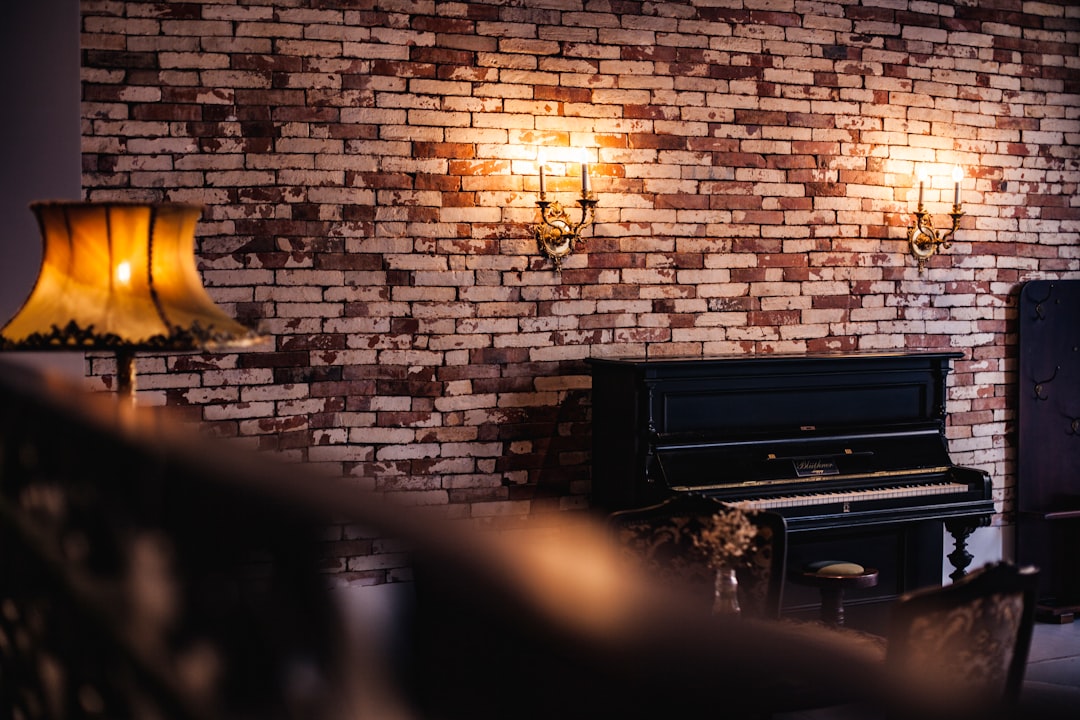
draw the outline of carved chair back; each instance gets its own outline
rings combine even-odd
[[[948,586],[918,590],[901,597],[893,610],[887,645],[886,662],[894,677],[920,690],[921,715],[931,714],[943,717],[997,717],[1006,715],[1016,705],[1022,684],[1033,629],[1038,569],[1001,562],[987,565]]]

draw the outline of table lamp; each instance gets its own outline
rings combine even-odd
[[[220,351],[247,348],[266,339],[228,316],[208,296],[197,270],[194,255],[194,230],[202,209],[199,205],[176,203],[74,202],[33,202],[43,241],[43,256],[36,283],[20,310],[0,331],[0,349],[36,351],[112,351],[117,357],[117,393],[134,400],[136,351]]]

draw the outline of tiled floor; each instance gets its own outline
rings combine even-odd
[[[1021,697],[1022,720],[1075,720],[1080,718],[1080,619],[1073,623],[1061,625],[1036,622],[1025,679],[1025,685]],[[773,715],[773,720],[883,720],[879,713],[867,713],[865,709],[844,706],[804,712]]]
[[[1061,717],[1080,718],[1080,619],[1070,624],[1059,625],[1046,623],[1036,623],[1025,678],[1025,689],[1021,699],[1029,701],[1032,717],[1038,717],[1040,704],[1045,700],[1053,702],[1053,709],[1066,711]]]

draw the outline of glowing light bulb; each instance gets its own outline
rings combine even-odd
[[[129,284],[131,279],[131,267],[129,261],[123,261],[117,265],[116,272],[116,278],[119,283],[125,285]]]
[[[581,175],[581,182],[582,196],[584,197],[588,195],[591,189],[590,184],[588,153],[584,148],[578,148],[575,153],[578,157],[580,163]]]

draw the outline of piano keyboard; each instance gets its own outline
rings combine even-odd
[[[763,510],[779,508],[798,507],[844,502],[850,502],[938,495],[969,491],[967,483],[941,482],[935,483],[851,490],[781,496],[734,501],[730,503],[743,509],[754,510]]]

